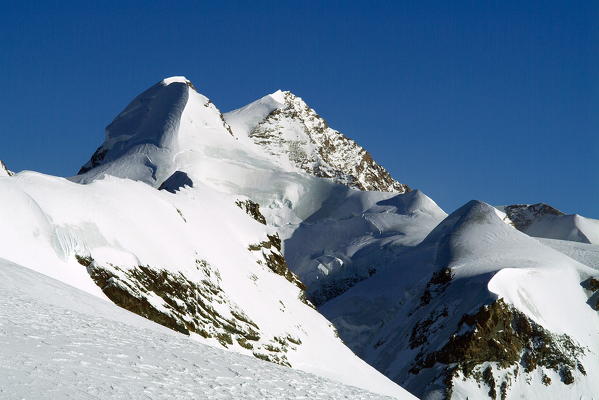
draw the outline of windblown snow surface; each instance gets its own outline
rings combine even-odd
[[[128,399],[379,399],[388,398],[310,374],[200,344],[98,298],[28,269],[6,261],[0,260],[0,379],[0,399]]]

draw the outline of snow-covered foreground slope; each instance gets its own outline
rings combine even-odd
[[[387,398],[316,376],[201,344],[121,309],[110,303],[15,264],[0,259],[0,399],[190,399],[379,399]],[[412,398],[407,394],[399,398]]]
[[[385,394],[402,395],[401,389],[358,358],[338,339],[329,322],[302,300],[301,285],[288,270],[278,248],[278,237],[236,204],[236,197],[218,192],[201,184],[173,193],[158,190],[141,182],[109,177],[82,186],[64,179],[31,172],[22,172],[14,176],[0,178],[0,219],[8,229],[0,230],[0,257],[30,268],[102,298],[108,298],[120,306],[177,331],[190,335],[199,341],[331,378]]]
[[[505,224],[491,206],[478,202],[470,202],[449,216],[417,247],[404,253],[393,266],[356,285],[340,296],[324,304],[320,309],[337,327],[343,340],[365,360],[421,398],[491,398],[564,399],[573,395],[590,398],[599,392],[599,385],[594,378],[599,371],[599,319],[596,309],[599,272],[580,263]]]

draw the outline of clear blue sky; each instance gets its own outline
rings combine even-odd
[[[496,204],[546,202],[566,211],[599,218],[599,1],[474,1],[468,2],[388,1],[317,1],[169,2],[88,2],[3,2],[0,18],[0,69],[2,81],[0,93],[0,157],[14,170],[29,169],[62,176],[73,175],[103,140],[103,129],[135,95],[166,76],[185,75],[224,112],[281,88],[300,95],[336,128],[363,145],[400,180],[427,193],[449,212],[472,198]]]

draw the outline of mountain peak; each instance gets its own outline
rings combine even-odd
[[[238,109],[225,114],[225,119],[237,137],[247,138],[268,154],[276,158],[278,163],[293,169],[298,169],[318,177],[331,178],[336,182],[355,189],[397,192],[402,193],[410,190],[408,186],[393,179],[388,171],[374,161],[369,153],[355,142],[334,129],[302,99],[289,91],[279,90]]]
[[[208,143],[230,143],[232,134],[221,113],[208,98],[200,94],[189,80],[182,76],[173,76],[162,80],[139,95],[107,126],[105,133],[105,141],[96,151],[88,162],[80,170],[76,181],[87,182],[106,174],[142,181],[157,187],[179,167],[177,157],[190,151],[198,151]]]

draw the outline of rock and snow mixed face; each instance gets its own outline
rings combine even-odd
[[[279,162],[302,170],[319,177],[332,178],[335,182],[360,190],[397,192],[402,193],[410,190],[408,186],[395,181],[388,172],[374,161],[368,152],[352,140],[328,126],[327,122],[312,109],[300,98],[288,91],[279,90],[237,110],[225,114],[225,119],[229,124],[237,137],[248,139],[262,148]]]
[[[565,398],[571,393],[596,393],[599,389],[592,377],[599,368],[599,318],[592,304],[597,290],[594,284],[599,271],[581,264],[525,235],[502,221],[492,206],[479,202],[470,202],[449,216],[431,232],[421,244],[397,258],[394,265],[355,286],[340,296],[324,304],[320,309],[337,327],[342,338],[361,357],[415,394],[425,399],[442,398]]]
[[[409,188],[392,179],[384,169],[373,162],[363,149],[330,128],[317,128],[325,123],[298,98],[282,92],[275,96],[270,96],[226,115],[236,130],[231,128],[219,110],[204,96],[198,93],[187,79],[181,77],[165,79],[138,96],[115,119],[107,128],[105,140],[77,176],[69,178],[80,183],[88,183],[107,175],[137,180],[173,191],[184,185],[204,184],[220,192],[246,196],[259,203],[270,224],[276,226],[299,222],[317,211],[325,200],[336,192],[345,190],[346,186],[391,191],[403,192]],[[323,152],[322,146],[330,146],[324,157],[304,164],[306,169],[289,160],[289,152],[273,153],[271,147],[253,143],[241,127],[240,123],[264,125],[276,108],[296,132],[301,124],[305,132],[302,140],[311,148],[311,158]],[[283,112],[287,97],[296,108],[303,104],[302,113]],[[283,129],[278,132],[284,142],[289,134],[289,129]]]
[[[3,399],[23,399],[28,398],[40,400],[71,399],[157,399],[180,400],[192,398],[213,399],[318,399],[347,398],[363,400],[392,399],[320,377],[191,341],[185,337],[119,308],[108,302],[30,270],[0,259],[0,312],[3,317],[0,333],[0,386]],[[413,398],[406,394],[403,398]]]

